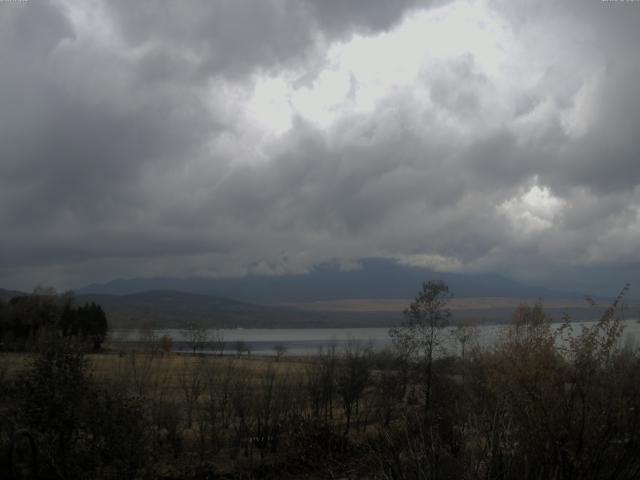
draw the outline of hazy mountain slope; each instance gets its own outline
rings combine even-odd
[[[219,327],[226,328],[283,328],[338,327],[388,327],[402,321],[402,312],[411,299],[346,299],[327,301],[302,302],[292,305],[272,306],[258,305],[217,296],[157,290],[125,295],[93,294],[82,294],[77,296],[77,303],[96,302],[105,309],[111,328],[139,328],[149,326],[157,328],[182,328],[193,322],[209,328]],[[502,323],[508,321],[519,301],[514,298],[497,298],[457,297],[451,303],[454,322],[467,319],[482,323]],[[598,315],[598,311],[588,308],[586,303],[573,300],[548,300],[545,304],[545,310],[557,320],[561,318],[563,311],[569,311],[574,319],[592,319]],[[0,294],[7,298],[25,293],[0,289]],[[630,305],[629,311],[638,312],[638,305]]]
[[[466,275],[450,273],[438,273],[428,269],[401,265],[389,260],[370,259],[363,262],[362,268],[343,272],[334,265],[323,265],[304,275],[266,276],[251,275],[239,278],[144,278],[112,281],[104,284],[94,284],[77,290],[82,293],[128,294],[148,290],[164,289],[203,294],[214,294],[256,303],[272,304],[358,298],[413,298],[424,280],[443,280],[448,284],[456,297],[567,298],[581,297],[576,294],[553,291],[543,287],[525,285],[497,275]]]
[[[170,291],[151,291],[127,295],[80,295],[77,300],[82,303],[94,301],[104,307],[113,328],[138,328],[146,326],[173,328],[181,328],[193,322],[206,327],[235,328],[299,328],[322,327],[387,327],[402,321],[402,312],[410,300],[391,299],[381,305],[377,302],[339,301],[334,304],[323,302],[315,302],[293,306],[271,306],[257,305],[219,297]],[[512,299],[487,298],[455,299],[451,304],[453,321],[472,320],[481,323],[503,323],[509,320],[519,301]],[[545,311],[558,321],[567,310],[575,320],[596,318],[598,311],[587,307],[586,302],[551,301],[545,305]]]
[[[88,294],[77,295],[78,302],[96,302],[104,308],[112,327],[119,328],[137,328],[145,326],[179,328],[193,322],[208,327],[235,328],[264,328],[329,327],[387,325],[397,322],[400,318],[400,312],[339,312],[311,311],[289,307],[262,306],[220,297],[171,291],[150,291],[126,295]]]
[[[13,297],[27,295],[26,293],[19,291],[13,290],[9,290],[0,288],[0,299],[7,300]]]

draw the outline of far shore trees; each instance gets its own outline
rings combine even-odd
[[[0,309],[0,342],[5,348],[13,350],[23,350],[30,349],[39,335],[48,330],[58,331],[62,336],[79,338],[89,343],[95,351],[100,349],[106,337],[108,330],[108,324],[106,315],[103,309],[94,302],[77,305],[75,296],[70,292],[60,295],[50,288],[37,287],[32,294],[15,296],[10,299]]]

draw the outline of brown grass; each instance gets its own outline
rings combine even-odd
[[[256,379],[261,378],[269,368],[278,375],[302,375],[310,359],[302,357],[284,357],[277,361],[275,357],[265,356],[197,356],[172,354],[148,356],[143,352],[130,351],[124,354],[112,353],[88,354],[87,358],[90,371],[97,380],[117,381],[122,380],[124,375],[131,374],[131,370],[135,368],[144,373],[148,379],[162,376],[166,382],[165,387],[179,387],[179,375],[199,367],[224,371],[232,364],[234,368],[246,375]],[[18,353],[2,352],[0,356],[0,371],[8,378],[15,378],[29,370],[33,356],[31,353]]]

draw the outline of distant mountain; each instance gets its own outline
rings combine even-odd
[[[151,290],[169,290],[234,298],[244,301],[261,304],[277,304],[359,298],[413,298],[425,280],[441,280],[447,283],[456,297],[497,297],[520,298],[582,298],[580,294],[554,291],[544,287],[527,285],[493,274],[472,275],[435,272],[425,268],[402,265],[390,260],[369,259],[362,262],[361,268],[345,271],[332,264],[321,265],[307,274],[275,276],[256,275],[217,278],[209,277],[174,278],[170,277],[126,279],[115,280],[102,284],[94,284],[78,289],[78,293],[127,294]]]
[[[111,328],[182,328],[192,323],[211,328],[289,328],[387,326],[397,323],[401,317],[400,312],[371,312],[363,311],[353,312],[311,311],[293,306],[270,306],[258,305],[219,296],[197,294],[166,290],[155,290],[123,295],[101,294],[76,294],[76,303],[81,304],[95,302],[105,310]],[[0,288],[0,298],[7,300],[13,297],[28,295],[28,293]]]
[[[149,326],[156,328],[180,328],[192,323],[211,328],[217,327],[224,328],[291,328],[359,326],[384,326],[396,323],[400,318],[400,312],[337,312],[311,311],[290,307],[263,306],[221,297],[172,291],[154,290],[125,295],[97,294],[83,294],[76,296],[79,303],[94,302],[102,306],[106,313],[112,328],[137,328]]]
[[[155,290],[123,295],[101,294],[78,294],[77,299],[79,303],[94,302],[102,306],[107,314],[112,326],[117,327],[141,327],[147,325],[158,327],[179,327],[193,322],[213,327],[218,325],[228,327],[241,326],[246,323],[259,323],[261,318],[268,322],[272,319],[273,313],[267,308],[216,296],[202,295],[175,291]]]
[[[13,290],[9,290],[0,288],[0,299],[5,300],[18,296],[22,296],[27,295],[27,293],[19,291]]]
[[[104,307],[112,327],[138,328],[144,325],[179,328],[193,321],[206,326],[255,328],[389,326],[402,320],[402,310],[421,288],[422,281],[441,280],[448,284],[459,304],[452,304],[455,318],[472,319],[482,322],[503,322],[509,319],[514,308],[513,301],[541,298],[546,301],[583,299],[581,294],[555,291],[544,287],[527,285],[496,275],[469,275],[437,272],[424,268],[402,265],[390,260],[369,259],[363,261],[360,268],[345,271],[332,264],[321,265],[304,275],[269,276],[251,275],[243,277],[209,278],[203,277],[181,278],[145,278],[116,280],[103,284],[94,284],[76,290],[78,303],[95,302]],[[594,313],[582,308],[569,308],[581,318],[592,318]],[[548,310],[557,319],[565,308],[557,303]],[[0,289],[0,297],[7,298],[23,293]]]
[[[121,295],[98,293],[77,294],[76,299],[79,304],[94,302],[102,306],[106,313],[111,328],[182,328],[192,322],[208,328],[283,328],[388,327],[399,323],[403,319],[402,312],[409,302],[410,294],[402,298],[362,297],[333,300],[317,300],[286,305],[261,305],[219,296],[167,290],[153,290]],[[508,321],[520,300],[530,300],[536,297],[527,290],[521,290],[525,293],[519,297],[464,297],[458,296],[450,303],[454,321],[471,320],[481,323],[502,323]],[[547,295],[544,309],[555,319],[560,319],[564,311],[570,311],[573,319],[582,320],[595,318],[598,314],[583,302],[572,300],[553,300]],[[6,299],[18,295],[27,295],[22,292],[0,289],[0,295]],[[638,310],[638,305],[633,305],[634,312]]]

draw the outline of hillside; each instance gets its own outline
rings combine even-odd
[[[79,303],[95,302],[103,307],[113,328],[139,328],[149,326],[157,328],[180,328],[189,323],[195,323],[211,328],[246,328],[389,327],[402,321],[402,312],[411,301],[411,294],[401,298],[385,297],[360,297],[307,301],[283,302],[277,305],[271,304],[267,305],[238,300],[229,297],[171,290],[150,290],[122,295],[99,293],[87,293],[76,295]],[[506,296],[455,296],[450,305],[453,315],[453,321],[471,320],[479,323],[503,323],[509,321],[515,308],[523,301],[530,303],[537,301],[535,296],[510,297]],[[566,311],[576,320],[592,319],[598,315],[598,310],[591,309],[583,299],[561,298],[544,298],[545,310],[558,321]],[[0,297],[5,299],[26,294],[18,291],[0,289]],[[630,305],[627,311],[630,317],[637,317],[638,305]],[[360,291],[361,285],[353,288],[349,291]],[[291,279],[281,280],[283,285]],[[295,292],[288,298],[296,298]]]
[[[120,295],[152,290],[170,290],[226,297],[259,304],[276,304],[362,298],[405,299],[414,297],[424,280],[441,280],[447,283],[457,298],[473,297],[478,298],[493,297],[563,299],[567,298],[582,299],[582,293],[560,292],[543,287],[527,285],[493,274],[473,275],[436,272],[425,268],[403,265],[390,260],[370,259],[362,262],[361,268],[344,271],[334,264],[321,265],[306,274],[277,276],[251,275],[240,277],[141,278],[115,280],[102,284],[94,284],[77,289],[78,293],[99,293]]]
[[[78,295],[78,302],[95,302],[104,307],[113,328],[139,328],[145,326],[179,328],[192,322],[211,328],[284,328],[389,327],[402,321],[402,312],[412,300],[408,299],[348,299],[267,306],[248,303],[227,298],[172,291],[150,291],[127,295]],[[514,310],[523,300],[532,303],[537,299],[519,299],[500,297],[454,298],[450,304],[454,322],[468,320],[480,323],[504,323],[509,321]],[[566,311],[576,320],[594,319],[600,311],[589,307],[586,302],[569,299],[544,301],[545,311],[558,321]],[[630,311],[637,311],[637,305],[630,305]]]
[[[263,306],[221,297],[171,291],[160,291],[156,290],[126,295],[84,294],[77,297],[79,302],[95,302],[101,305],[107,314],[112,328],[137,328],[145,326],[172,328],[179,328],[189,323],[194,322],[206,327],[235,328],[291,328],[387,325],[397,322],[400,317],[399,312],[364,312],[312,311],[292,306]]]
[[[7,300],[13,297],[18,296],[26,295],[26,293],[15,290],[11,290],[5,289],[0,288],[0,299],[5,300]]]

